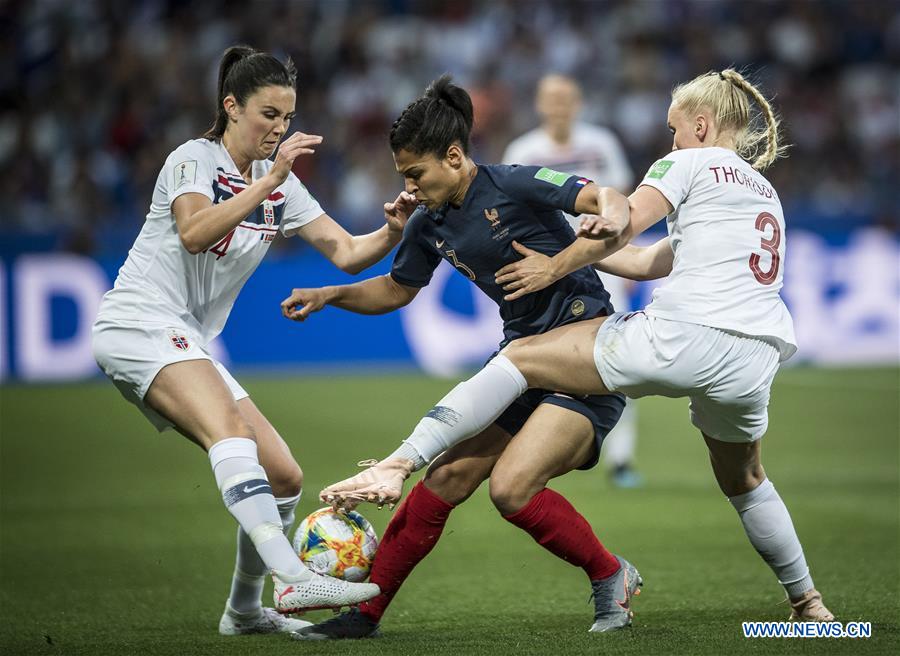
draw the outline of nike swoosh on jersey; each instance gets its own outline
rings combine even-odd
[[[438,249],[442,248],[446,240],[443,240],[439,241],[435,241],[435,244]]]

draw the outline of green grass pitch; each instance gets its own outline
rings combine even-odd
[[[5,654],[458,654],[900,654],[899,552],[900,484],[897,369],[827,370],[797,368],[783,371],[777,378],[763,452],[766,469],[791,511],[818,586],[839,619],[873,622],[872,639],[743,639],[742,620],[784,620],[789,612],[775,579],[747,542],[733,509],[715,487],[701,439],[689,423],[685,400],[647,399],[640,404],[639,465],[648,482],[642,490],[613,490],[601,469],[570,474],[553,482],[589,520],[607,546],[635,562],[646,580],[632,628],[610,635],[588,635],[593,613],[584,573],[557,560],[497,514],[483,489],[452,514],[441,542],[410,578],[384,619],[382,639],[350,643],[296,643],[283,636],[220,637],[215,630],[227,593],[233,556],[234,522],[222,506],[205,454],[174,433],[160,435],[108,384],[0,388],[0,653]],[[247,379],[242,382],[288,441],[305,472],[306,492],[297,513],[301,516],[317,508],[316,493],[324,484],[354,473],[356,460],[384,456],[451,384],[414,375]],[[388,519],[388,509],[362,508],[381,534]]]

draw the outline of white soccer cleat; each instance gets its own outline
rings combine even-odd
[[[263,607],[254,612],[246,613],[240,613],[232,609],[227,603],[219,624],[219,634],[227,636],[254,634],[289,633],[314,625],[308,621],[287,617],[282,615],[272,608]]]
[[[312,610],[338,608],[355,605],[377,596],[380,592],[378,585],[370,583],[354,583],[314,573],[308,570],[293,576],[276,571],[271,572],[274,585],[275,609],[282,614],[292,614]]]
[[[367,469],[352,477],[326,487],[320,493],[320,500],[336,508],[352,509],[362,502],[376,503],[380,507],[387,504],[392,507],[402,498],[404,481],[409,477],[414,468],[414,461],[403,458],[394,458],[378,462],[373,460],[359,462],[360,466],[371,465]]]

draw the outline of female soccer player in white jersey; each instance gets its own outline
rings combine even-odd
[[[377,585],[350,583],[316,575],[303,567],[286,537],[301,490],[302,473],[285,442],[223,365],[211,356],[207,345],[220,333],[242,286],[260,262],[277,233],[303,238],[341,269],[355,273],[380,260],[400,239],[404,223],[395,208],[415,206],[405,194],[384,208],[387,225],[368,235],[352,237],[330,218],[290,170],[296,156],[311,153],[322,137],[297,132],[283,142],[273,163],[270,159],[294,116],[296,71],[293,64],[242,45],[227,49],[220,62],[217,115],[213,126],[202,138],[185,142],[169,155],[159,175],[147,219],[111,291],[105,295],[92,333],[96,361],[129,401],[135,404],[160,431],[173,427],[206,451],[226,506],[238,522],[237,557],[229,598],[218,629],[225,634],[291,631],[310,623],[283,617],[260,602],[265,572],[274,575],[276,610],[286,614],[313,607],[337,607],[358,603],[379,593]]]
[[[762,468],[759,442],[766,430],[770,387],[780,363],[797,351],[791,317],[780,296],[785,250],[783,210],[774,188],[760,173],[779,156],[778,122],[766,98],[738,72],[730,69],[701,76],[675,88],[667,122],[674,136],[673,152],[653,165],[636,191],[628,198],[608,190],[599,216],[581,225],[582,238],[553,258],[536,254],[500,270],[497,277],[513,299],[541,288],[585,263],[602,259],[605,270],[634,279],[670,276],[644,311],[599,317],[517,340],[471,379],[457,386],[420,422],[398,451],[372,468],[322,491],[323,499],[339,504],[363,501],[396,502],[411,461],[429,461],[447,447],[479,431],[530,386],[574,394],[594,394],[617,390],[631,397],[654,395],[690,398],[690,418],[706,440],[715,477],[739,515],[749,539],[783,585],[792,606],[791,619],[826,621],[834,619],[815,589],[788,510]],[[636,235],[667,215],[668,237],[647,248],[627,247],[614,255],[602,239],[622,233]],[[766,127],[753,129],[751,109],[754,102]],[[452,425],[439,419],[447,415],[457,420]]]

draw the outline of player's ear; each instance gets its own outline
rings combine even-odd
[[[236,99],[233,94],[229,94],[222,100],[224,109],[229,119],[233,121],[237,119],[237,115],[239,111],[239,107]]]
[[[704,141],[708,133],[709,125],[706,116],[700,114],[695,118],[694,132],[697,139],[702,142]]]
[[[459,144],[453,143],[447,150],[445,158],[448,163],[452,168],[457,169],[461,168],[465,158],[465,156]]]

